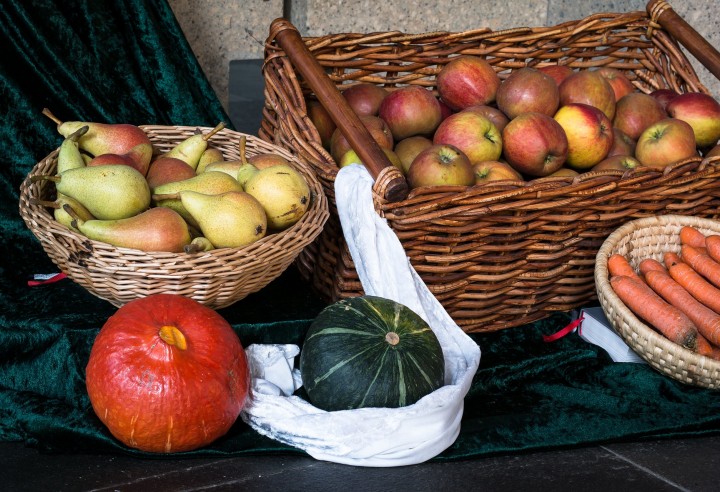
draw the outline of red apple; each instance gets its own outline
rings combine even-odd
[[[392,92],[385,97],[380,106],[378,116],[386,122],[395,140],[400,140],[415,135],[431,135],[440,123],[442,118],[441,108],[437,99],[431,91],[423,87],[417,86],[405,86]]]
[[[151,162],[147,174],[146,179],[151,190],[163,184],[180,181],[194,177],[197,173],[192,167],[184,161],[177,158],[161,156]]]
[[[385,88],[369,83],[360,83],[351,86],[343,91],[342,94],[352,109],[359,115],[370,115],[377,116],[382,100],[387,96],[388,92]]]
[[[319,101],[313,100],[307,100],[307,108],[308,116],[318,132],[322,145],[326,150],[330,150],[330,143],[333,133],[336,129],[336,125],[329,113]]]
[[[434,145],[424,150],[415,158],[408,171],[406,178],[410,188],[425,186],[460,185],[470,186],[475,184],[475,174],[468,158],[463,152],[451,145]]]
[[[502,138],[500,133],[489,119],[475,112],[461,111],[450,116],[440,124],[433,137],[433,144],[448,144],[458,148],[466,155],[472,164],[479,162],[498,159],[502,151]]]
[[[359,116],[360,120],[367,129],[374,140],[378,143],[381,148],[392,149],[394,144],[393,138],[387,123],[382,119],[376,116],[364,115],[366,116]],[[339,128],[337,128],[332,135],[330,146],[330,152],[335,162],[339,162],[342,157],[351,147],[348,141]]]
[[[665,111],[668,103],[680,94],[672,89],[663,88],[665,89],[658,89],[651,92],[650,91],[650,95],[658,100]]]
[[[514,71],[503,81],[497,91],[496,98],[497,107],[511,120],[522,113],[534,112],[545,114],[552,117],[559,107],[559,89],[553,78],[535,68],[525,67]]]
[[[114,165],[115,164],[126,165],[132,167],[145,176],[147,173],[152,156],[152,146],[148,144],[143,143],[137,145],[124,154],[118,154],[110,152],[96,155],[87,162],[86,166]]]
[[[437,76],[437,90],[440,97],[452,110],[458,111],[473,105],[484,105],[495,101],[496,91],[502,82],[494,69],[485,59],[476,56],[464,55],[453,59],[442,68]]]
[[[445,103],[445,102],[440,99],[438,99],[438,103],[440,104],[441,112],[441,121],[442,121],[455,112]]]
[[[553,78],[558,86],[558,88],[565,78],[574,73],[574,70],[570,67],[566,65],[544,65],[546,66],[537,67],[540,71],[548,75]]]
[[[667,113],[663,109],[659,101],[647,94],[640,92],[635,92],[625,95],[617,102],[615,115],[612,125],[625,133],[630,139],[637,140],[640,135],[646,128],[660,120],[667,118]]]
[[[503,145],[503,154],[508,163],[515,169],[524,174],[536,177],[546,176],[556,171],[563,166],[568,155],[568,140],[562,127],[551,117],[544,113],[522,113],[510,121],[503,131],[502,135]]]
[[[403,172],[406,174],[412,162],[419,153],[432,145],[432,141],[428,138],[423,136],[412,136],[397,142],[393,150],[400,160]]]
[[[624,171],[637,168],[641,166],[641,163],[634,157],[627,155],[614,155],[606,158],[591,168],[591,171],[610,170],[622,170]]]
[[[633,156],[635,152],[636,141],[632,139],[620,129],[613,127],[613,144],[607,156],[610,157],[618,155]]]
[[[611,122],[615,113],[616,100],[614,91],[607,80],[596,71],[586,69],[573,73],[564,80],[559,87],[560,97],[560,105],[563,106],[573,103],[579,103],[593,106],[601,110]]]
[[[720,103],[713,97],[708,94],[697,92],[690,92],[679,95],[671,100],[666,106],[667,112],[670,117],[680,119],[686,122],[692,127],[695,137],[697,147],[703,148],[713,146],[717,144],[720,137]]]
[[[548,176],[549,177],[574,177],[579,175],[580,173],[577,171],[573,169],[566,167],[561,167],[561,168]]]
[[[504,180],[523,181],[522,175],[507,163],[499,161],[486,161],[477,163],[472,166],[475,176],[475,184],[478,185],[486,183],[490,181]]]
[[[475,112],[489,119],[495,126],[498,131],[501,133],[510,120],[507,115],[497,108],[487,105],[476,105],[467,108],[461,111],[470,111]]]
[[[635,87],[625,74],[619,70],[611,67],[601,67],[596,71],[608,81],[614,92],[616,101],[619,101],[622,97],[636,91]]]
[[[707,152],[704,155],[705,158],[712,157],[716,157],[720,156],[720,144],[718,144],[711,149]]]
[[[667,118],[656,123],[647,128],[638,139],[635,156],[644,166],[655,167],[663,167],[692,157],[697,155],[694,133],[692,127],[685,121],[674,118]]]
[[[284,157],[276,153],[270,152],[265,152],[248,157],[247,161],[254,166],[259,170],[278,165],[291,165],[289,161]]]
[[[586,104],[572,103],[563,106],[559,109],[554,118],[565,131],[568,141],[568,150],[567,165],[577,170],[587,170],[605,158],[613,144],[613,131],[609,118],[598,108]]]

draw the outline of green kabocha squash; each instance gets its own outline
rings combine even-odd
[[[441,346],[435,334],[422,318],[406,306],[391,300],[374,296],[362,296],[339,301],[325,308],[312,323],[306,336],[300,356],[300,370],[304,386],[310,402],[317,407],[329,411],[373,407],[385,407],[394,408],[409,405],[442,386],[444,381],[444,359]]]

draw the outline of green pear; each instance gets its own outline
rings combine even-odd
[[[248,180],[259,171],[254,165],[249,163],[246,163],[239,167],[237,171],[236,178],[243,188],[244,189]]]
[[[230,191],[243,191],[242,187],[238,181],[231,176],[223,172],[213,171],[207,171],[193,177],[183,180],[163,184],[152,189],[152,199],[156,205],[171,208],[177,212],[182,216],[191,224],[197,226],[192,216],[184,207],[179,198],[175,195],[182,191],[193,191],[204,194],[210,195],[214,195]]]
[[[208,147],[208,140],[215,134],[224,128],[225,124],[221,122],[214,128],[205,134],[201,133],[197,133],[187,138],[179,143],[164,155],[167,157],[172,157],[180,159],[186,162],[196,171],[201,157],[203,153]]]
[[[83,167],[86,165],[83,155],[80,151],[78,141],[90,128],[86,125],[81,127],[64,139],[58,152],[58,158],[56,172],[58,174],[66,170],[74,168]]]
[[[222,153],[218,148],[212,147],[208,147],[201,155],[196,169],[196,173],[200,173],[204,172],[207,165],[216,162],[224,161],[224,157]]]
[[[212,163],[208,164],[205,169],[205,172],[216,171],[223,172],[237,179],[238,171],[242,166],[246,164],[239,160],[233,160],[231,161],[219,161]]]
[[[32,181],[48,180],[55,182],[57,192],[68,196],[80,202],[95,218],[105,220],[114,220],[134,216],[150,207],[150,190],[145,177],[132,167],[123,165],[103,165],[97,166],[76,168],[67,170],[56,176],[38,175],[31,177]]]
[[[150,252],[182,252],[184,248],[191,240],[187,224],[179,214],[168,208],[159,207],[149,209],[132,217],[116,220],[82,220],[75,217],[72,224],[83,234],[90,239],[107,243],[117,247],[130,248]],[[71,207],[65,206],[66,210],[70,215],[74,215]]]
[[[254,198],[248,194],[241,191],[232,191],[216,195],[207,195],[191,191],[182,191],[179,195],[183,205],[199,225],[204,237],[208,239],[216,248],[231,247],[236,248],[248,245],[264,237],[267,231],[267,220],[265,212],[261,204]]]
[[[48,207],[53,209],[53,215],[56,221],[75,232],[80,232],[72,224],[74,218],[65,210],[64,205],[69,205],[75,212],[76,216],[83,220],[90,220],[94,218],[90,212],[78,201],[68,196],[58,193],[55,201],[47,201],[31,198],[31,203]]]
[[[87,132],[79,138],[78,143],[79,148],[95,156],[106,154],[115,154],[120,155],[129,154],[135,163],[138,171],[144,175],[146,172],[153,154],[153,146],[148,136],[140,127],[130,124],[111,124],[91,122],[74,121],[62,122],[46,108],[42,112],[56,123],[58,132],[66,138],[83,126],[88,126]]]
[[[296,223],[306,212],[310,204],[310,190],[303,176],[290,166],[280,164],[260,170],[246,182],[244,189],[261,203],[267,214],[269,227],[278,230],[282,230]]]
[[[185,253],[191,253],[204,252],[209,251],[215,249],[214,245],[206,238],[203,236],[195,236],[189,244],[184,247]]]

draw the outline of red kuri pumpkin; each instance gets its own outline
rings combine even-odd
[[[250,381],[247,360],[240,340],[227,321],[215,311],[191,299],[172,294],[156,294],[128,302],[108,319],[94,341],[86,371],[86,387],[95,413],[117,439],[130,447],[149,452],[168,453],[192,450],[207,445],[228,432],[242,409],[248,394]]]

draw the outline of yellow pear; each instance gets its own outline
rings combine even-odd
[[[306,212],[310,204],[310,190],[303,176],[291,166],[281,164],[259,170],[249,178],[244,187],[245,191],[257,199],[262,205],[266,212],[268,220],[268,226],[273,229],[282,230],[295,224]]]

